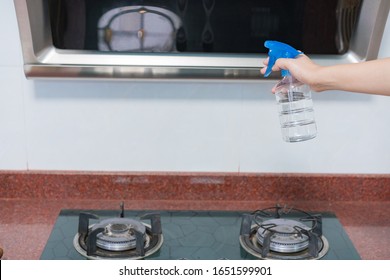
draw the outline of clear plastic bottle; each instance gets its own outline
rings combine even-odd
[[[317,136],[317,129],[314,115],[313,102],[311,96],[311,91],[309,86],[300,82],[288,74],[277,85],[275,94],[279,112],[279,116],[283,140],[287,142],[297,142],[309,140]]]
[[[283,79],[275,86],[275,94],[279,112],[279,116],[283,140],[287,142],[297,142],[309,140],[315,138],[317,134],[317,128],[314,115],[313,102],[311,95],[311,91],[309,86],[302,83],[293,77],[291,75],[287,70],[282,70]],[[272,71],[272,67],[278,58],[294,58],[303,53],[286,44],[275,41],[266,41],[265,45],[269,50],[269,63],[265,74],[266,78]]]

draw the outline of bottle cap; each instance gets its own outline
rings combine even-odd
[[[266,77],[268,77],[272,71],[272,68],[278,58],[295,58],[299,55],[304,53],[300,51],[299,51],[287,44],[281,42],[275,41],[271,41],[267,40],[269,41],[265,41],[264,46],[269,49],[268,56],[269,54],[269,59],[268,66],[264,75]],[[288,70],[282,70],[281,72],[282,76],[286,76],[290,74]]]

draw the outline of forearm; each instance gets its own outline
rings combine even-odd
[[[364,62],[353,64],[347,64],[321,67],[317,72],[311,86],[315,91],[334,90],[339,90],[375,94],[386,95],[390,96],[390,58]]]

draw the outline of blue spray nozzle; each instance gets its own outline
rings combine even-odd
[[[269,60],[268,65],[266,71],[264,75],[266,77],[268,77],[272,71],[272,68],[278,58],[295,58],[299,55],[303,53],[302,52],[297,50],[289,45],[281,42],[275,41],[265,41],[264,46],[269,49],[268,56],[269,54]],[[282,70],[281,72],[282,76],[286,76],[290,74],[288,70]]]

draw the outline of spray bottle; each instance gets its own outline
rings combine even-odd
[[[317,129],[314,116],[313,103],[311,96],[311,91],[309,86],[292,77],[288,70],[282,70],[281,73],[283,80],[279,81],[275,88],[276,89],[275,94],[278,107],[283,140],[287,142],[298,142],[313,139],[317,133]],[[264,45],[269,49],[269,61],[268,66],[264,75],[266,78],[272,72],[272,68],[278,58],[295,58],[303,53],[288,45],[277,41],[266,41]]]

